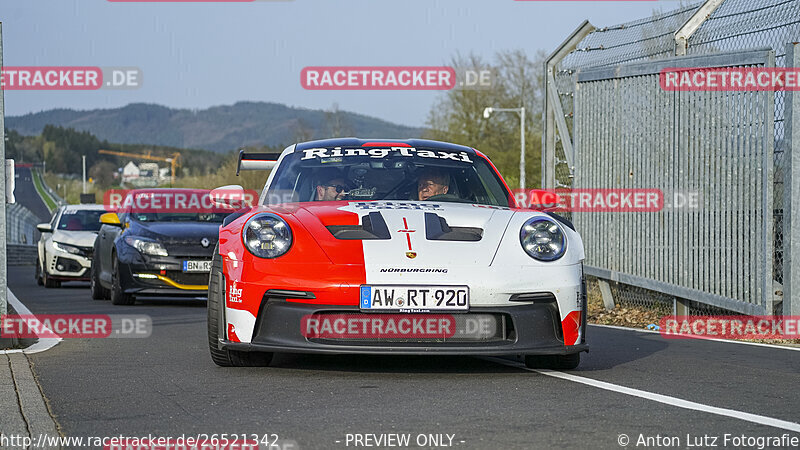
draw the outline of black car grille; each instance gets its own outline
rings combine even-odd
[[[55,262],[55,266],[56,270],[63,272],[82,272],[84,269],[79,262],[70,258],[58,257]]]

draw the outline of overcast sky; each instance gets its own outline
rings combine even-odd
[[[550,53],[585,18],[600,27],[649,16],[655,8],[667,11],[680,6],[676,1],[366,0],[298,0],[277,2],[229,3],[114,3],[103,0],[0,0],[0,20],[3,24],[4,65],[9,66],[137,66],[145,77],[140,90],[57,91],[5,91],[6,115],[16,115],[59,107],[82,109],[117,107],[136,102],[156,103],[171,107],[202,108],[245,100],[277,102],[300,107],[325,109],[338,102],[340,109],[357,112],[408,125],[422,126],[438,93],[434,91],[308,91],[301,88],[299,74],[305,66],[434,66],[447,64],[453,55],[473,52],[488,59],[498,50],[523,49],[532,55],[540,48]]]

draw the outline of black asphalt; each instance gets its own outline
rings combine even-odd
[[[411,433],[413,441],[419,433],[456,435],[452,445],[458,448],[619,448],[619,434],[628,434],[632,449],[638,437],[676,436],[684,449],[689,438],[729,434],[752,436],[799,436],[794,432],[729,417],[685,409],[548,376],[488,359],[465,357],[391,357],[280,355],[266,368],[218,368],[211,362],[206,343],[205,302],[189,300],[151,300],[124,307],[91,300],[86,284],[65,284],[63,289],[47,289],[35,285],[31,267],[9,267],[10,288],[34,313],[71,313],[148,314],[155,324],[151,337],[142,339],[70,339],[45,352],[31,356],[38,379],[62,431],[68,436],[176,436],[221,433],[277,433],[281,439],[295,440],[300,449],[345,448],[347,433]],[[710,405],[796,422],[800,421],[800,352],[711,341],[664,339],[657,334],[589,327],[591,352],[571,374]]]
[[[50,222],[51,214],[36,190],[32,178],[31,169],[26,167],[16,167],[15,169],[17,176],[15,180],[15,187],[14,191],[16,202],[27,208],[43,222]]]

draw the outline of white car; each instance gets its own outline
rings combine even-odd
[[[35,271],[35,276],[38,284],[49,288],[60,287],[62,281],[89,281],[93,246],[100,226],[99,217],[106,212],[103,205],[67,205],[59,208],[54,214],[50,223],[43,223],[36,226],[41,233],[41,237],[38,243],[38,251]]]
[[[274,167],[257,206],[230,214],[221,225],[208,288],[209,341],[212,358],[220,366],[268,365],[274,352],[400,354],[499,355],[525,355],[528,366],[571,369],[579,364],[581,352],[589,350],[585,339],[586,311],[582,240],[569,221],[543,211],[519,208],[505,182],[485,155],[469,147],[424,140],[361,140],[350,138],[296,144],[280,154],[240,153],[239,170]],[[219,203],[232,206],[245,196],[240,185],[215,189],[210,196]]]

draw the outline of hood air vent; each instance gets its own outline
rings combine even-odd
[[[432,213],[425,213],[425,220],[426,236],[428,240],[455,241],[464,241],[471,242],[480,241],[482,237],[483,229],[472,227],[453,227],[449,226],[444,218]]]
[[[371,212],[367,215],[362,217],[362,225],[332,225],[325,227],[331,232],[335,238],[342,240],[387,240],[391,239],[387,224],[379,212]]]

